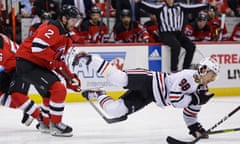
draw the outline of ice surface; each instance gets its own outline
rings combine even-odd
[[[71,103],[66,104],[63,121],[73,127],[74,131],[74,136],[69,138],[55,137],[45,134],[40,133],[35,129],[36,121],[28,128],[20,123],[22,114],[20,110],[16,110],[0,107],[0,112],[1,116],[0,121],[0,144],[166,144],[166,137],[170,135],[179,139],[190,141],[194,138],[190,136],[183,120],[182,113],[182,109],[177,109],[170,107],[163,109],[159,108],[153,103],[145,107],[144,109],[129,116],[128,120],[123,122],[112,124],[107,124],[88,103]],[[208,129],[225,116],[240,104],[240,97],[225,97],[223,98],[214,98],[207,104],[203,107],[198,119],[206,129]],[[236,132],[233,132],[211,135],[209,140],[200,140],[198,144],[236,144],[240,143],[240,131]],[[215,129],[238,128],[240,123],[240,111],[239,111]]]

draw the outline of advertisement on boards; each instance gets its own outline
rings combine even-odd
[[[70,50],[67,54],[66,59],[66,61],[71,70],[78,75],[78,76],[82,81],[82,87],[83,89],[90,88],[103,87],[107,90],[118,90],[122,88],[112,86],[104,77],[99,75],[94,69],[87,66],[83,64],[79,63],[77,66],[73,67],[71,64],[75,55],[80,52],[84,51],[90,54],[97,55],[101,56],[103,59],[108,61],[119,69],[126,69],[143,68],[148,69],[148,63],[147,59],[148,47],[146,46],[113,46],[115,47],[109,46],[98,48],[100,47],[85,47],[83,48],[79,47],[75,47]]]

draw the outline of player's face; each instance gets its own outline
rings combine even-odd
[[[97,24],[100,20],[100,14],[98,13],[92,13],[91,15],[91,19],[94,24]]]
[[[69,18],[67,22],[67,29],[70,31],[72,31],[74,27],[78,22],[78,19],[76,18]]]
[[[122,23],[125,24],[129,24],[131,20],[132,19],[128,16],[123,16],[122,19]]]
[[[206,85],[211,82],[215,80],[216,80],[217,76],[213,71],[209,71],[203,76],[202,77],[202,84],[205,85]]]
[[[207,20],[198,20],[197,22],[199,29],[203,29],[206,25],[207,24]]]

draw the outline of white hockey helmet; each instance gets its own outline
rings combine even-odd
[[[211,71],[212,71],[217,75],[219,74],[220,70],[220,66],[218,62],[214,59],[210,57],[207,57],[200,61],[198,69],[200,73],[200,74],[204,74],[205,73],[201,73],[201,71],[204,67],[206,70],[206,72]]]

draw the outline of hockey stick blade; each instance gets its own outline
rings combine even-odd
[[[167,137],[167,142],[170,144],[194,144],[198,141],[203,138],[203,134],[202,136],[196,138],[192,141],[190,141],[188,142],[179,140],[170,136]],[[211,133],[213,129],[214,129],[225,121],[240,109],[240,106],[237,107],[233,110],[226,116],[223,118],[210,128],[208,129],[206,133],[209,134]]]
[[[190,142],[186,142],[178,140],[170,136],[167,137],[167,142],[170,144],[193,144],[197,142],[200,138],[196,138],[198,139]],[[233,128],[231,129],[224,129],[220,130],[212,131],[208,133],[209,135],[216,134],[224,133],[233,132],[240,131],[240,128]]]
[[[179,140],[170,136],[168,136],[167,139],[168,144],[194,144],[202,138],[203,137],[197,137],[195,140],[191,141],[188,142]]]

